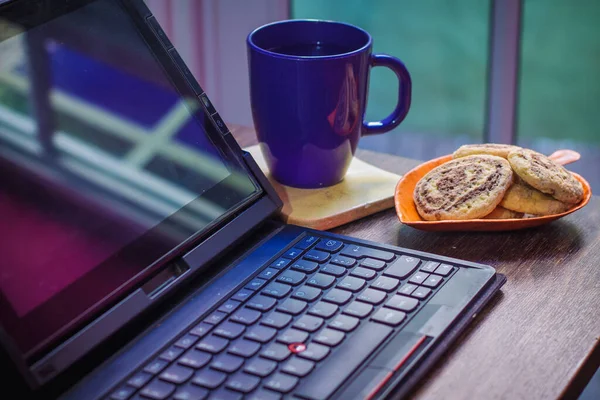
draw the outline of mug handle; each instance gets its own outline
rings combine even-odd
[[[375,67],[382,66],[391,69],[396,75],[399,81],[399,85],[398,102],[393,112],[387,117],[382,120],[373,122],[363,122],[363,136],[367,135],[384,133],[398,126],[405,118],[409,110],[411,102],[412,84],[410,74],[402,62],[398,58],[383,54],[372,54],[370,58],[370,66]]]

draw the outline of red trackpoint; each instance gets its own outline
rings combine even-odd
[[[306,350],[306,345],[303,343],[296,342],[288,345],[288,349],[293,353],[295,354],[300,353]]]

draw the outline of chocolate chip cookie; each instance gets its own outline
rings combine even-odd
[[[499,205],[489,214],[482,218],[487,219],[520,219],[524,217],[524,213],[511,210],[505,208]]]
[[[548,215],[560,213],[568,210],[572,205],[564,203],[548,195],[541,192],[522,181],[518,180],[517,183],[513,183],[506,192],[500,204],[503,208],[523,213],[537,215]]]
[[[510,152],[507,158],[515,173],[528,184],[541,192],[549,195],[559,201],[573,205],[579,203],[583,198],[584,192],[581,183],[567,170],[561,165],[553,161],[544,155],[532,150],[522,148]]]
[[[489,143],[485,144],[470,144],[464,145],[458,148],[453,154],[453,158],[458,158],[473,155],[485,154],[498,156],[503,158],[507,158],[508,154],[512,151],[520,149],[520,147],[512,145],[500,144]]]
[[[488,155],[473,155],[452,160],[433,169],[420,179],[415,188],[413,197],[418,212],[424,220],[446,220],[453,219],[460,220],[481,218],[491,213],[499,203],[512,182],[513,172],[507,160],[500,157]]]

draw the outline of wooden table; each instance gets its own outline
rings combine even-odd
[[[528,230],[501,233],[428,233],[400,224],[393,208],[333,230],[337,233],[491,265],[509,278],[500,293],[452,348],[414,394],[416,398],[437,399],[447,398],[458,399],[533,399],[576,398],[600,364],[600,198],[594,196],[586,207],[562,219],[541,227]],[[416,165],[418,161],[366,151],[358,150],[358,158],[398,174],[403,174]],[[250,128],[237,127],[231,130],[242,147],[257,143],[253,132]]]

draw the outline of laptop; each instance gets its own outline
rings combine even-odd
[[[0,254],[0,336],[5,383],[23,394],[15,398],[104,399],[374,399],[407,397],[506,280],[490,266],[284,224],[278,213],[283,204],[250,155],[242,149],[145,4],[140,0],[10,0],[0,2]]]

